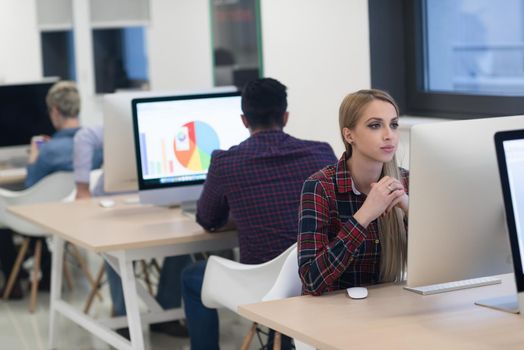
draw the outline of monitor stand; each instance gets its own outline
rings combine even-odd
[[[506,312],[515,314],[519,314],[519,306],[518,304],[517,295],[507,295],[507,296],[485,299],[474,302],[476,306],[477,305],[486,307]]]

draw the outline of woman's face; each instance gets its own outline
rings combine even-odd
[[[395,153],[399,141],[398,118],[396,110],[394,106],[386,101],[378,100],[374,100],[364,108],[362,114],[353,129],[343,128],[344,137],[352,146],[352,157],[363,157],[370,160],[384,163],[391,161]]]

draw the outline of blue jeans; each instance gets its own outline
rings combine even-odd
[[[177,308],[181,306],[181,286],[180,281],[182,270],[192,262],[190,255],[183,255],[181,256],[167,257],[164,261],[160,276],[156,298],[159,304],[165,309]],[[114,316],[122,316],[126,314],[125,304],[120,276],[106,263],[106,271],[112,300],[113,304]]]
[[[182,273],[182,295],[184,302],[184,307],[186,318],[186,322],[190,336],[191,350],[214,350],[219,349],[219,327],[218,314],[216,310],[205,307],[202,302],[201,295],[204,274],[206,265],[206,261],[200,261],[186,267]]]

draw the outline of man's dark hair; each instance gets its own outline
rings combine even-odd
[[[283,116],[287,109],[287,98],[286,87],[277,80],[270,78],[262,78],[248,82],[243,89],[242,94],[242,100],[241,105],[243,113],[252,129],[261,128],[284,127],[284,120]]]

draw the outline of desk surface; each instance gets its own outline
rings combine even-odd
[[[503,350],[524,348],[524,317],[475,305],[474,301],[487,298],[515,294],[515,286],[512,274],[502,276],[503,284],[426,296],[404,290],[401,286],[393,285],[374,286],[369,288],[369,297],[363,300],[352,300],[347,297],[345,291],[319,297],[305,296],[248,305],[240,306],[239,311],[242,316],[322,349],[473,349],[494,349]]]
[[[33,223],[41,226],[50,232],[66,240],[93,251],[102,252],[143,248],[191,242],[206,241],[228,237],[236,237],[236,232],[207,233],[190,217],[183,214],[179,208],[168,208],[127,202],[133,196],[117,196],[111,197],[115,202],[115,206],[111,208],[102,208],[99,204],[100,198],[85,199],[73,202],[61,203],[48,203],[8,207],[9,211]]]

